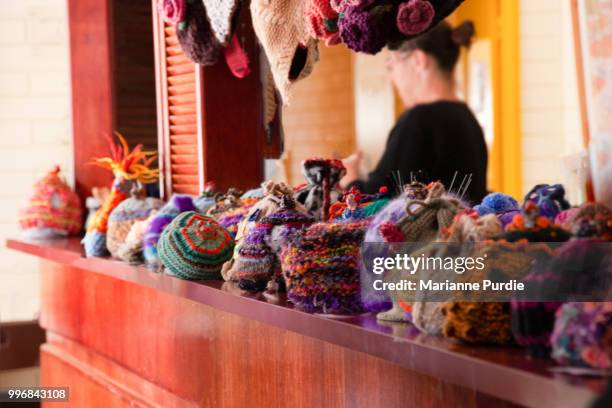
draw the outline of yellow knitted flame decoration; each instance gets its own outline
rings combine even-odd
[[[111,157],[98,158],[93,160],[92,164],[112,171],[115,177],[120,177],[126,180],[136,180],[144,184],[148,184],[156,182],[159,176],[159,169],[150,169],[149,167],[157,157],[156,153],[152,151],[144,151],[141,144],[137,145],[130,153],[129,147],[126,140],[119,132],[115,132],[121,146],[118,145],[108,136],[111,152]]]

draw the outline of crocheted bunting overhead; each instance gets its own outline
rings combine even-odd
[[[187,212],[179,215],[164,229],[158,244],[159,257],[166,268],[180,278],[192,280],[217,279],[221,277],[220,272],[223,263],[231,258],[234,247],[233,239],[228,231],[211,218],[194,212]]]

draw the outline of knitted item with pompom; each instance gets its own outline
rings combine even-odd
[[[27,207],[21,210],[18,218],[20,227],[25,235],[29,237],[42,238],[73,235],[79,233],[82,227],[82,215],[80,199],[59,176],[60,168],[57,166],[34,184],[34,190]]]
[[[125,242],[120,246],[117,252],[117,257],[123,261],[132,264],[137,264],[143,262],[143,250],[144,236],[146,231],[156,215],[157,211],[153,209],[147,219],[138,221],[133,224],[129,232],[125,238]]]
[[[289,300],[299,308],[307,312],[317,312],[333,314],[338,313],[354,313],[362,311],[360,296],[359,268],[360,260],[360,248],[368,222],[362,221],[351,222],[332,224],[322,223],[314,224],[296,236],[294,240],[283,249],[280,257]]]
[[[221,277],[220,273],[223,263],[231,258],[234,246],[234,242],[228,231],[211,218],[191,211],[178,215],[162,232],[158,245],[159,257],[165,267],[175,275],[183,279],[196,280],[217,279]]]

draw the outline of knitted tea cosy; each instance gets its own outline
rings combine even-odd
[[[156,158],[156,152],[142,151],[142,145],[138,145],[131,151],[126,140],[121,134],[115,133],[120,143],[116,144],[109,136],[111,156],[94,160],[93,164],[112,171],[114,176],[111,192],[93,218],[85,236],[82,241],[86,256],[103,256],[107,254],[106,237],[109,216],[113,209],[130,195],[136,189],[142,185],[156,182],[160,171],[149,168]]]
[[[114,208],[110,214],[108,222],[108,227],[106,243],[109,253],[114,257],[118,258],[119,250],[124,243],[130,230],[135,223],[147,219],[152,211],[160,209],[164,203],[160,200],[156,198],[142,198],[134,196],[123,201]]]
[[[158,245],[159,256],[163,264],[170,272],[183,279],[197,280],[216,279],[220,278],[220,272],[223,264],[231,257],[234,246],[234,242],[228,231],[211,218],[191,211],[179,215],[165,228],[161,235]]]
[[[220,57],[221,51],[221,45],[215,36],[211,28],[210,23],[207,17],[205,6],[202,0],[186,0],[186,8],[184,20],[179,23],[176,27],[176,34],[180,45],[186,56],[194,62],[206,66],[215,65]]]
[[[574,236],[579,237],[597,237],[608,241],[612,241],[612,209],[601,203],[586,203],[579,208],[570,218],[567,222],[568,227]]]
[[[204,190],[200,196],[193,199],[193,203],[196,208],[198,212],[206,214],[209,209],[216,203],[217,194],[215,190],[215,185],[212,181],[205,184]]]
[[[281,277],[278,255],[282,247],[292,240],[295,235],[314,222],[313,218],[302,209],[298,209],[291,196],[283,196],[280,209],[267,215],[251,228],[236,249],[233,262],[230,269],[224,274],[224,278],[239,281],[242,288],[250,290],[263,290],[270,281],[275,281]]]
[[[157,269],[160,265],[157,247],[160,236],[163,231],[172,221],[175,217],[181,213],[189,211],[196,211],[192,197],[188,195],[179,194],[175,194],[170,198],[169,202],[160,209],[153,218],[145,230],[143,240],[143,254],[146,264],[153,269]]]
[[[337,24],[338,23],[339,13],[334,8],[329,0],[307,0],[306,10],[305,11],[306,25],[312,38],[323,41],[327,46],[338,45],[341,41]]]
[[[356,313],[362,310],[359,293],[360,289],[359,273],[360,253],[360,248],[367,225],[365,221],[332,224],[322,223],[314,224],[300,234],[281,251],[281,263],[289,300],[299,308],[307,312],[336,313]]]
[[[312,215],[318,220],[324,221],[328,220],[330,207],[334,202],[338,201],[341,195],[336,189],[340,180],[346,173],[346,169],[340,160],[317,158],[310,158],[302,162],[302,171],[307,183],[307,184],[297,189],[295,197],[298,202],[305,206],[308,211]]]
[[[549,341],[553,326],[556,312],[564,300],[572,300],[576,296],[588,294],[593,298],[605,298],[606,292],[612,279],[612,266],[607,258],[606,241],[599,239],[576,239],[566,243],[555,251],[554,257],[541,260],[524,279],[527,291],[516,293],[512,302],[512,327],[514,335],[518,343],[526,347],[531,355],[541,357],[548,355],[550,345]],[[525,293],[529,293],[530,301],[524,301]],[[543,301],[533,301],[534,296]]]
[[[578,303],[573,301],[565,304],[557,311],[555,324],[551,337],[552,349],[552,357],[561,364],[570,365],[585,366],[607,371],[612,370],[612,302],[595,303],[591,302]]]
[[[133,264],[141,263],[143,260],[143,247],[145,232],[146,232],[157,213],[157,210],[152,210],[148,218],[135,222],[130,229],[126,237],[124,242],[117,251],[116,257],[125,262]]]
[[[242,206],[242,202],[241,198],[242,192],[239,190],[233,188],[229,188],[226,194],[221,194],[216,196],[216,201],[214,205],[207,210],[206,215],[217,219],[221,215],[231,210],[236,209]]]
[[[37,238],[44,238],[56,236],[64,236],[78,234],[82,227],[82,215],[80,199],[68,186],[63,179],[59,177],[60,169],[58,165],[35,183],[33,193],[29,200],[28,206],[20,211],[18,221],[25,236]]]
[[[318,57],[317,41],[311,37],[308,33],[304,16],[306,3],[304,0],[251,0],[250,7],[254,30],[265,53],[273,76],[274,81],[284,103],[286,104],[290,101],[291,87],[295,82],[309,76]]]
[[[520,207],[517,201],[511,196],[501,193],[491,193],[484,198],[481,204],[475,206],[474,209],[482,216],[488,214],[495,214],[500,220],[504,227],[511,222],[514,216],[520,213]]]
[[[531,191],[526,195],[524,200],[525,204],[532,202],[539,208],[540,215],[553,220],[562,211],[570,208],[570,204],[565,198],[565,188],[560,184],[551,185],[545,184],[541,184],[533,187]]]

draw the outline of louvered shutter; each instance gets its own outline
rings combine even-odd
[[[158,138],[159,142],[162,196],[167,198],[172,193],[198,194],[206,181],[214,181],[221,191],[231,187],[243,189],[255,187],[263,180],[263,156],[279,153],[278,126],[274,129],[272,137],[266,133],[264,123],[262,82],[260,78],[259,57],[260,51],[253,31],[248,7],[243,7],[238,20],[236,35],[251,61],[251,74],[243,79],[234,78],[222,57],[215,66],[203,67],[188,60],[181,50],[174,28],[164,23],[157,12],[157,0],[153,0],[155,41],[156,79],[158,114]]]

